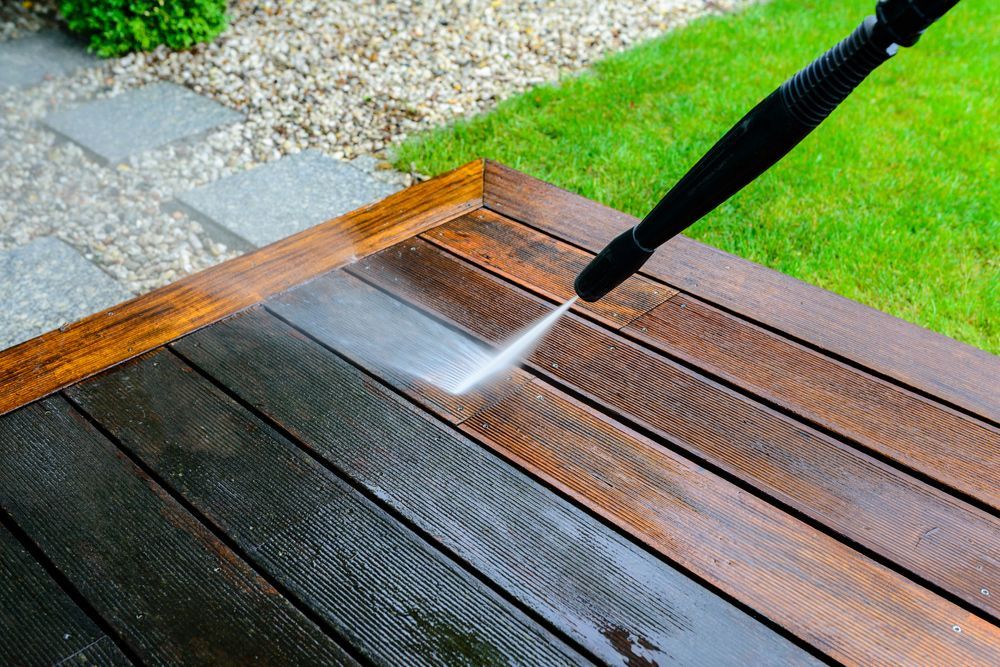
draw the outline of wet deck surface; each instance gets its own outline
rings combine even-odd
[[[393,312],[402,302],[475,342],[496,346],[561,303],[591,252],[578,228],[561,228],[515,201],[540,186],[527,179],[487,205],[319,277],[0,417],[0,664],[519,664],[700,665],[797,664],[1000,664],[1000,435],[987,391],[964,383],[962,364],[996,363],[956,346],[955,366],[936,394],[926,380],[949,342],[908,329],[899,335],[925,341],[887,370],[884,340],[854,356],[844,338],[812,339],[796,318],[785,332],[772,314],[755,318],[711,296],[715,288],[653,270],[632,279],[603,303],[574,307],[523,365],[472,395],[455,397],[343,346],[353,325],[338,294],[362,294],[370,313]],[[818,300],[816,320],[832,316]]]

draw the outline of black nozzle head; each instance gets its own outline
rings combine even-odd
[[[593,302],[600,299],[638,271],[653,253],[640,247],[634,237],[633,230],[629,229],[615,238],[585,267],[577,277],[574,284],[575,291],[583,301]]]

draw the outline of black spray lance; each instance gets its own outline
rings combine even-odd
[[[898,48],[914,45],[924,30],[956,4],[959,0],[878,0],[875,16],[869,16],[846,38],[785,82],[749,112],[713,146],[640,223],[615,238],[575,279],[575,291],[584,301],[597,301],[640,269],[658,247],[713,210],[777,162],[827,117],[869,73],[895,54]]]
[[[875,16],[868,17],[849,36],[787,81],[750,111],[712,147],[639,224],[616,237],[579,273],[574,286],[579,299],[597,301],[638,271],[658,247],[700,219],[776,163],[832,112],[868,74],[895,54],[900,46],[913,46],[925,29],[959,0],[879,0]],[[456,393],[465,393],[525,357],[546,332],[576,301],[576,296],[506,344],[497,354],[475,362],[463,378],[445,388]]]

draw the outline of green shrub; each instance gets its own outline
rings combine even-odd
[[[70,30],[89,37],[91,50],[104,57],[118,56],[135,51],[149,51],[162,43],[175,50],[185,50],[197,43],[211,40],[226,27],[226,0],[60,0],[60,10]]]

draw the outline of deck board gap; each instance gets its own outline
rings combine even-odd
[[[782,626],[656,549],[652,548],[622,527],[525,467],[517,466],[518,470],[571,505],[577,510],[610,529],[640,549],[650,554],[784,638],[828,665],[841,664],[815,646],[805,641]],[[446,421],[435,415],[409,393],[401,390],[316,337],[306,330],[272,310],[265,303],[262,308],[271,316],[287,325],[303,336],[345,362],[385,389],[473,442],[489,455],[506,464],[516,465],[471,433],[456,428],[461,424],[492,407],[488,404],[468,417],[457,420]],[[188,358],[170,346],[173,352],[207,378],[269,425],[300,446],[312,456],[316,456],[309,448],[268,417],[262,414],[204,372]],[[536,618],[533,610],[527,609],[527,613],[565,640],[561,631],[553,630],[546,621]],[[455,327],[430,311],[425,311],[415,304],[408,304],[444,323]],[[424,532],[401,517],[402,522],[422,536]],[[526,373],[543,382],[548,381],[530,369],[525,369]],[[319,457],[320,462],[339,475],[335,468]],[[445,552],[465,567],[465,562]],[[507,599],[509,594],[501,589],[500,593]],[[469,566],[472,573],[479,578],[478,572]],[[364,488],[356,487],[361,492],[368,496]],[[491,581],[485,580],[486,585],[495,586]],[[381,500],[373,498],[381,507]],[[398,298],[385,291],[392,298]],[[357,486],[351,480],[347,483]],[[378,286],[371,285],[382,292]]]
[[[663,357],[712,380],[756,403],[761,404],[799,423],[805,424],[829,437],[848,445],[885,464],[928,485],[971,505],[995,518],[1000,518],[1000,511],[975,496],[924,473],[816,420],[797,414],[791,409],[738,383],[681,356],[673,354],[628,331],[628,327],[657,307],[680,297],[702,303],[709,303],[693,295],[679,291],[620,327],[613,327],[586,311],[574,309],[573,313],[617,334],[638,345],[652,355]],[[558,301],[536,287],[520,283],[489,267],[477,264],[453,249],[423,233],[420,237],[464,265],[489,274],[515,289],[520,289],[553,306],[561,305]],[[974,415],[961,415],[985,424]],[[740,321],[747,322],[746,318],[731,314]],[[651,281],[666,286],[662,281],[651,278]],[[449,325],[448,321],[440,320],[442,324]],[[462,423],[474,415],[455,423]],[[407,304],[419,309],[418,304]],[[490,407],[485,405],[478,413]],[[363,280],[363,276],[352,273]],[[512,220],[513,224],[523,224]]]
[[[649,280],[666,286],[680,295],[706,303],[722,312],[739,320],[750,323],[764,330],[793,342],[814,352],[895,386],[904,389],[939,405],[955,411],[968,418],[996,428],[1000,428],[1000,421],[967,408],[875,369],[809,341],[761,320],[751,318],[723,304],[708,300],[693,293],[656,275],[639,269],[639,275]],[[523,219],[510,217],[508,213],[491,207],[487,201],[483,208],[504,217],[513,224],[519,225],[587,253],[593,255],[593,250],[571,240],[557,235],[541,227]]]
[[[205,530],[217,539],[259,577],[280,594],[288,603],[331,638],[337,645],[361,665],[368,667],[378,667],[375,663],[336,631],[322,616],[300,601],[296,595],[268,572],[260,568],[250,553],[224,532],[138,456],[133,452],[71,396],[63,390],[60,394],[75,411],[79,414],[146,476],[161,489],[165,495],[176,502],[196,520],[202,525]]]
[[[0,526],[8,530],[20,544],[76,606],[80,608],[86,615],[129,661],[137,667],[146,664],[138,656],[122,639],[110,624],[79,591],[72,583],[55,565],[30,537],[2,507],[0,507]],[[90,646],[77,651],[72,655],[77,655]],[[102,637],[91,644],[101,641]],[[65,658],[60,662],[65,662]]]
[[[640,333],[638,322],[678,298],[711,309],[715,304],[681,290],[620,326],[609,326],[607,321],[584,309],[574,308],[572,312],[606,329],[614,332],[653,354],[670,360],[695,373],[707,377],[754,402],[762,404],[790,419],[807,425],[943,492],[953,496],[996,518],[1000,516],[1000,511],[986,499],[961,486],[961,477],[950,480],[937,478],[930,472],[909,464],[903,448],[898,459],[878,449],[877,442],[866,443],[863,436],[854,432],[849,423],[825,423],[813,404],[807,403],[803,406],[787,405],[760,387],[754,387],[752,381],[737,375],[731,378],[725,375],[725,369],[716,370],[712,362],[687,357],[668,349],[670,343],[648,339]],[[420,234],[420,238],[463,265],[495,277],[500,282],[533,295],[542,301],[558,306],[562,301],[529,277],[511,275],[485,255],[486,259],[481,264],[463,241],[468,231],[448,232],[449,224]],[[882,382],[900,394],[908,394],[916,400],[928,400],[903,387],[839,362],[821,351],[809,350],[821,358],[877,383]],[[975,416],[959,412],[940,402],[931,401],[928,406],[969,422],[969,426],[994,431],[986,422]],[[469,220],[470,226],[485,220],[486,229],[496,229],[496,221],[477,213],[464,216],[457,221],[463,231],[468,228],[460,223]],[[492,215],[511,229],[530,229],[530,226],[503,216]],[[779,332],[769,332],[779,344],[796,347],[798,343]],[[753,323],[738,314],[726,313],[736,325],[753,329]],[[539,236],[555,243],[575,247],[550,234],[539,232]],[[501,238],[495,232],[485,231],[482,236],[496,243]],[[662,281],[650,278],[649,282],[664,286]],[[594,256],[589,251],[580,250],[585,256]]]
[[[527,371],[557,394],[576,402],[589,409],[607,422],[623,426],[654,442],[658,445],[702,467],[717,476],[820,532],[838,541],[867,558],[908,579],[965,610],[996,625],[1000,625],[1000,617],[991,614],[890,559],[859,543],[735,475],[710,461],[688,450],[624,415],[616,412],[611,408],[562,381],[537,371],[530,367],[525,367]]]
[[[561,305],[562,301],[545,292],[536,286],[516,281],[501,272],[489,267],[477,264],[447,245],[441,242],[431,235],[423,232],[419,237],[449,255],[464,263],[474,266],[495,276],[499,279],[523,289],[554,305]],[[575,307],[570,310],[599,326],[618,333],[623,329],[632,325],[637,321],[664,303],[676,297],[680,291],[659,280],[643,276],[651,282],[661,286],[672,293],[666,298],[629,318],[621,323],[611,323],[608,319],[600,317],[587,308]],[[521,224],[512,220],[511,224]]]
[[[670,451],[706,469],[719,477],[826,535],[844,544],[853,550],[967,611],[996,625],[1000,625],[1000,617],[986,611],[890,559],[859,543],[831,527],[807,515],[731,472],[703,457],[680,446],[626,415],[619,413],[599,400],[582,392],[566,382],[537,368],[532,363],[526,363],[521,366],[525,372],[559,393],[583,405],[604,419],[624,426]],[[361,271],[352,271],[349,265],[343,269],[354,277],[394,299],[401,299]],[[456,328],[455,323],[421,304],[413,302],[404,303],[440,323]],[[457,425],[466,422],[488,408],[484,408],[465,419],[453,423]],[[462,332],[476,339],[480,338],[473,332]],[[486,271],[473,264],[469,264],[474,270]],[[797,423],[806,424],[796,418]]]
[[[314,461],[375,505],[388,516],[405,527],[420,539],[503,599],[595,664],[604,663],[585,647],[535,611],[524,604],[457,554],[453,552],[415,523],[324,457],[312,447],[269,416],[255,407],[171,344],[167,346],[168,350],[255,418],[271,428],[310,457]],[[402,398],[434,420],[445,423],[442,419],[408,397],[395,391],[380,379],[286,320],[265,306],[262,308],[271,316],[286,324],[356,369],[367,377]]]

